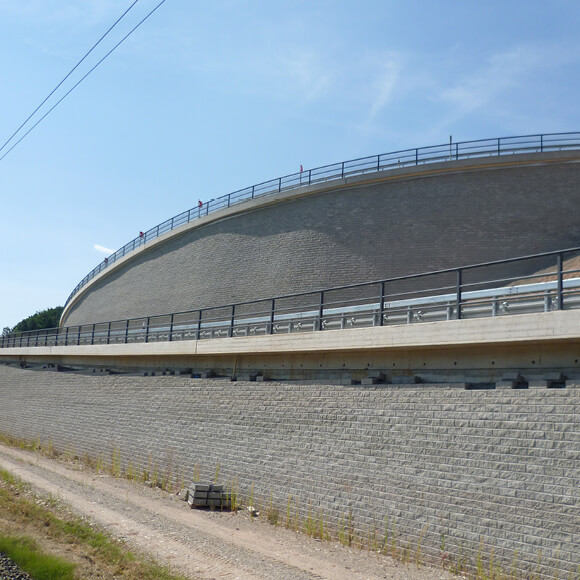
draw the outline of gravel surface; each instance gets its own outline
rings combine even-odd
[[[345,547],[333,542],[319,542],[280,526],[273,526],[258,518],[251,519],[246,511],[228,512],[193,510],[176,496],[117,478],[97,474],[81,466],[50,460],[28,452],[0,446],[0,465],[44,493],[49,493],[65,502],[74,511],[95,521],[132,546],[151,555],[187,577],[199,579],[247,579],[306,580],[325,578],[333,580],[367,580],[374,579],[417,580],[458,578],[443,570],[406,565],[387,557]]]
[[[32,580],[32,578],[27,574],[21,571],[15,563],[7,557],[4,554],[0,553],[0,580]]]

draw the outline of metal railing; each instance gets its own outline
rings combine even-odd
[[[223,208],[229,207],[258,197],[277,194],[281,192],[352,176],[378,172],[419,165],[464,159],[506,155],[580,149],[580,132],[529,135],[467,141],[402,150],[345,161],[294,173],[244,188],[211,200],[179,214],[144,232],[140,232],[138,236],[106,258],[79,282],[67,299],[65,307],[82,287],[109,266],[121,258],[150,241],[171,230]]]
[[[99,323],[10,334],[0,338],[0,348],[161,342],[324,331],[336,329],[358,328],[486,317],[500,317],[508,315],[580,308],[580,269],[564,268],[565,259],[580,255],[580,247],[558,251],[346,286],[183,312]]]

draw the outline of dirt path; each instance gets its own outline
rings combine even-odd
[[[0,446],[0,467],[9,471],[42,492],[51,494],[68,504],[76,513],[90,518],[141,551],[145,551],[188,577],[204,579],[300,579],[361,580],[378,579],[411,580],[458,578],[442,570],[400,564],[392,559],[326,542],[319,542],[281,527],[272,526],[258,520],[251,521],[246,513],[209,512],[189,509],[186,503],[167,493],[105,475],[98,475],[82,466],[65,464],[28,452]]]

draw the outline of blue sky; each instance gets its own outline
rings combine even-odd
[[[523,134],[580,130],[579,94],[580,64],[580,3],[575,0],[450,1],[446,0],[287,0],[169,0],[0,162],[0,327],[11,326],[36,311],[63,304],[74,286],[107,255],[99,247],[115,250],[144,230],[205,200],[304,168],[400,149],[463,140]],[[131,4],[131,0],[0,0],[0,147],[96,41]],[[46,106],[50,106],[160,1],[141,0]]]

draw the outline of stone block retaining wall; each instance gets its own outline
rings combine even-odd
[[[422,176],[404,175],[393,181],[373,183],[377,175],[369,174],[369,183],[347,184],[332,191],[313,191],[308,195],[291,199],[268,198],[269,205],[257,207],[240,204],[238,213],[188,230],[140,253],[121,265],[113,265],[103,278],[92,283],[64,313],[62,325],[69,326],[172,313],[329,288],[573,247],[580,245],[580,222],[578,215],[580,163],[542,163],[540,155],[527,166],[495,166],[497,159],[491,157],[488,164],[469,171],[450,163],[446,173]],[[511,274],[531,273],[523,270]]]
[[[395,534],[397,547],[409,546],[414,560],[420,541],[422,558],[441,559],[442,541],[455,563],[461,556],[474,562],[479,554],[486,558],[493,553],[495,560],[550,577],[576,577],[580,563],[580,388],[468,391],[447,385],[379,386],[372,387],[251,382],[160,376],[88,375],[0,366],[0,432],[24,439],[52,440],[56,449],[110,460],[114,450],[120,453],[123,468],[167,470],[187,483],[197,469],[205,480],[213,481],[218,465],[220,483],[237,482],[238,491],[247,502],[253,483],[255,502],[265,510],[271,499],[284,523],[289,495],[293,510],[317,519],[323,514],[326,528],[335,532],[348,527],[350,516],[356,536],[368,538],[375,530],[378,547],[384,540],[386,523],[389,543]]]

